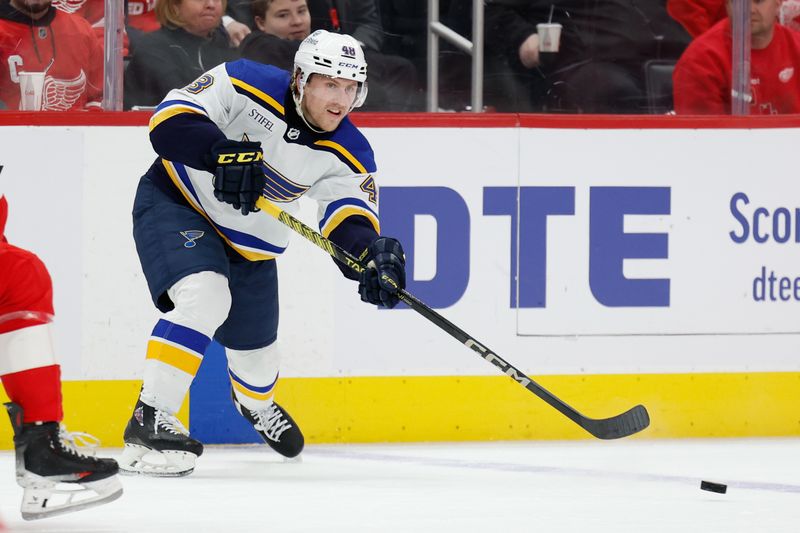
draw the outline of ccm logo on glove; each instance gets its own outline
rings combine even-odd
[[[263,194],[266,180],[263,170],[263,155],[260,142],[238,141],[223,139],[213,145],[210,152],[207,156],[206,161],[213,175],[214,196],[217,200],[229,204],[244,215],[257,211],[256,203]]]
[[[264,160],[263,159],[263,152],[257,152],[224,153],[218,155],[217,164],[221,165],[235,163],[250,163]]]

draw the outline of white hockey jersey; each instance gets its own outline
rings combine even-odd
[[[365,217],[379,234],[377,190],[373,175],[376,169],[372,150],[367,140],[346,117],[334,132],[318,134],[303,125],[293,108],[286,109],[284,102],[294,105],[288,94],[290,78],[289,72],[244,59],[216,66],[187,87],[170,91],[150,119],[151,135],[158,128],[160,139],[168,132],[170,143],[185,143],[184,150],[192,150],[191,129],[187,130],[185,122],[173,132],[169,128],[187,114],[202,115],[214,123],[228,139],[260,141],[264,156],[264,170],[267,180],[264,195],[270,201],[281,204],[281,208],[292,214],[297,213],[299,197],[306,196],[318,202],[318,220],[320,231],[326,237],[348,217],[356,215]],[[168,160],[153,143],[172,182],[191,206],[209,220],[221,237],[244,257],[251,260],[271,259],[282,253],[288,245],[290,230],[266,214],[254,213],[244,216],[230,205],[219,201],[214,196],[211,173],[188,166],[185,161]],[[194,159],[201,160],[204,155],[198,153]]]

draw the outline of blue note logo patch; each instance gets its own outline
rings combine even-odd
[[[203,236],[204,236],[204,231],[198,230],[186,230],[179,233],[188,241],[184,243],[184,248],[191,248],[195,247],[197,243],[195,241]]]

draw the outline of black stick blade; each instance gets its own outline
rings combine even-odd
[[[650,423],[649,414],[643,405],[638,405],[625,412],[616,416],[605,419],[597,419],[583,418],[579,423],[585,430],[597,438],[607,440],[616,439],[626,437],[639,432],[648,427]]]

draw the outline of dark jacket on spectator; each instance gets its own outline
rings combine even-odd
[[[416,72],[409,60],[396,56],[386,55],[368,48],[364,50],[367,63],[369,90],[366,102],[360,111],[405,111],[416,110],[417,104],[414,99],[417,95]],[[255,30],[244,39],[240,45],[241,57],[276,66],[292,73],[294,66],[294,56],[300,45],[300,41],[287,40],[261,31]],[[315,27],[312,20],[312,29],[320,29]]]
[[[351,35],[367,49],[381,51],[383,46],[384,36],[376,0],[307,0],[308,5],[312,20],[312,29],[323,29],[338,33],[345,33]]]
[[[689,36],[678,23],[669,16],[666,10],[666,0],[488,0],[485,14],[487,50],[492,50],[508,56],[521,68],[517,51],[522,42],[530,35],[536,33],[536,24],[548,21],[550,10],[554,5],[552,22],[562,23],[561,48],[558,54],[558,65],[562,66],[587,60],[640,63],[647,60],[664,58],[677,59],[690,41]]]
[[[193,35],[180,28],[163,28],[143,36],[135,51],[125,72],[124,81],[124,105],[127,110],[133,105],[150,106],[157,105],[171,89],[185,86],[205,72],[221,63],[239,58],[237,50],[229,47],[228,35],[221,26],[208,39]]]
[[[668,15],[665,0],[488,0],[486,8],[486,54],[490,64],[505,61],[515,74],[514,79],[524,87],[516,92],[531,95],[530,103],[534,111],[557,111],[591,113],[640,113],[649,111],[645,82],[644,67],[647,60],[660,59],[677,60],[691,39],[681,26]],[[519,46],[531,35],[537,33],[536,24],[549,21],[552,8],[552,21],[562,24],[559,52],[540,56],[540,66],[527,70],[519,59]]]
[[[240,45],[239,49],[243,58],[249,59],[272,65],[290,72],[293,70],[294,56],[300,46],[300,41],[284,39],[259,30],[255,30],[247,35]]]

